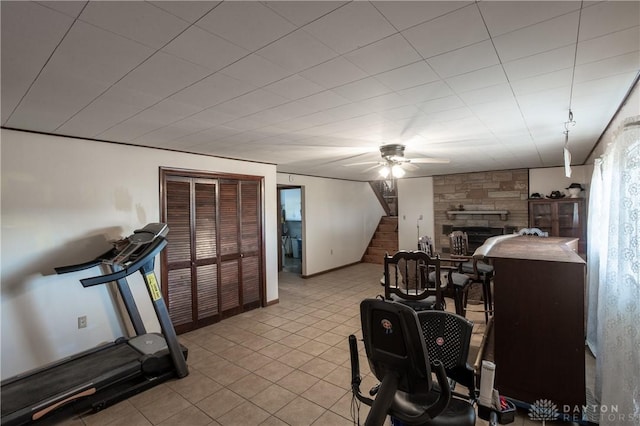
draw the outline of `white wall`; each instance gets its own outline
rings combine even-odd
[[[398,180],[398,198],[399,202],[398,213],[398,219],[399,227],[398,231],[399,245],[399,250],[415,250],[417,246],[418,235],[422,236],[427,235],[435,238],[434,226],[433,179],[432,177],[418,178],[402,179]],[[421,214],[423,219],[419,220]]]
[[[97,269],[60,276],[54,274],[53,267],[89,260],[110,248],[108,240],[126,236],[147,223],[159,220],[159,166],[264,176],[265,186],[264,197],[267,301],[278,298],[276,166],[159,150],[18,132],[2,129],[0,141],[2,186],[1,207],[2,253],[1,264],[1,317],[2,379],[120,337],[124,333],[109,292],[105,286],[83,289],[77,279],[97,274]],[[136,274],[130,281],[147,327],[151,331],[160,330],[141,278]],[[77,317],[87,315],[88,328],[77,330]],[[159,278],[159,262],[155,264]]]
[[[566,177],[564,167],[558,167],[534,169],[529,169],[529,195],[536,192],[544,196],[550,195],[552,191],[559,190],[568,196],[569,195],[566,189],[572,183],[578,183],[582,184],[586,191],[581,194],[581,197],[587,197],[587,192],[593,169],[593,165],[587,165],[583,166],[572,166],[572,176],[569,178]]]
[[[384,211],[372,190],[368,182],[359,182],[277,173],[277,184],[302,186],[303,220],[303,252],[302,275],[311,275],[356,262],[360,261]]]

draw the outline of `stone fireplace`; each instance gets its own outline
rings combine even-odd
[[[448,234],[455,230],[464,230],[469,235],[471,251],[475,249],[491,236],[511,233],[528,226],[528,169],[523,169],[434,176],[434,208],[435,230],[434,242],[438,251],[447,253],[449,249]]]

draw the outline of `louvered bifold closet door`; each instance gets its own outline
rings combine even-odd
[[[219,313],[218,280],[217,249],[217,206],[216,181],[209,179],[195,179],[194,184],[195,206],[194,247],[193,266],[195,270],[195,275],[193,282],[196,292],[195,304],[198,326],[213,323]]]
[[[240,282],[239,278],[240,266],[239,235],[238,200],[238,185],[237,181],[229,181],[221,180],[219,183],[219,211],[220,219],[219,240],[220,262],[220,296],[221,300],[220,307],[223,316],[230,315],[240,312]]]
[[[193,308],[191,253],[191,179],[176,177],[168,179],[165,184],[166,199],[165,204],[165,215],[169,231],[167,238],[168,244],[165,251],[167,268],[167,282],[165,295],[171,320],[177,331],[183,328],[189,329],[194,321]]]
[[[242,280],[241,293],[243,308],[248,309],[255,308],[260,306],[261,296],[261,272],[260,255],[261,251],[260,194],[260,186],[258,182],[254,181],[240,181],[240,190],[241,250],[241,274]]]

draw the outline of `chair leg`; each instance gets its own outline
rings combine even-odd
[[[488,318],[490,314],[493,315],[493,304],[491,290],[491,278],[486,276],[482,282],[483,288],[484,309],[485,311],[485,322],[488,323]]]
[[[466,317],[466,298],[465,296],[466,292],[461,289],[456,288],[454,295],[455,308],[456,314]]]

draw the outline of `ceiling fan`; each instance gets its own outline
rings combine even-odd
[[[450,160],[446,159],[426,157],[414,158],[405,158],[404,153],[406,146],[402,144],[388,144],[380,146],[380,153],[383,161],[373,161],[347,164],[344,166],[353,166],[371,164],[374,165],[362,171],[364,173],[374,169],[380,167],[379,173],[381,177],[386,178],[391,175],[395,178],[400,178],[404,176],[406,172],[405,168],[409,169],[411,168],[416,169],[415,164],[423,163],[448,164]]]

